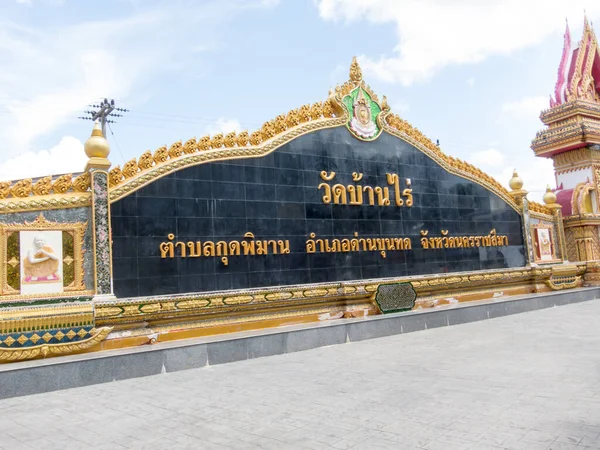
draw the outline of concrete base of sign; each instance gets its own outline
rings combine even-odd
[[[553,293],[538,294],[487,301],[465,303],[431,309],[376,316],[330,321],[326,323],[292,326],[282,328],[240,333],[163,343],[141,347],[69,356],[58,358],[0,365],[0,398],[7,398],[171,372],[261,357],[307,350],[324,346],[353,342],[398,334],[495,318],[503,316],[584,301],[600,299],[600,286]]]

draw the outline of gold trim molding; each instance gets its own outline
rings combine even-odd
[[[31,178],[20,180],[14,183],[9,181],[0,183],[0,213],[70,208],[88,206],[91,202],[90,183],[89,173],[84,173],[74,177],[70,174],[59,176],[53,180],[51,176],[41,178],[34,182]]]
[[[65,194],[59,194],[40,196],[33,196],[22,198],[18,198],[0,199],[0,214],[32,211],[51,210],[82,207],[89,207],[91,204],[91,193],[69,193]]]
[[[316,307],[324,303],[336,300],[343,301],[354,301],[362,299],[373,299],[379,285],[386,283],[411,282],[419,298],[434,295],[459,295],[471,292],[474,288],[494,286],[500,289],[507,286],[528,284],[536,280],[549,279],[553,274],[551,266],[531,268],[499,269],[494,270],[435,275],[355,281],[324,284],[316,284],[233,291],[216,292],[145,298],[138,298],[119,301],[100,301],[95,304],[95,312],[96,324],[109,325],[163,321],[174,323],[180,321],[188,321],[192,318],[209,318],[217,314],[243,313],[248,314],[269,311],[277,309],[288,310],[310,306]],[[585,265],[577,266],[577,273],[582,274],[585,270]]]
[[[45,344],[32,347],[12,348],[0,348],[0,362],[4,363],[9,362],[27,360],[42,357],[66,355],[86,350],[101,342],[109,335],[113,328],[111,326],[91,329],[92,336],[84,340],[71,343],[53,344]]]

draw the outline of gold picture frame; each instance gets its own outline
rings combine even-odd
[[[534,262],[540,264],[545,264],[561,262],[561,260],[557,257],[556,250],[557,243],[555,238],[554,227],[550,224],[536,224],[532,225],[531,224],[534,248]],[[546,230],[549,242],[546,244],[540,243],[540,237]],[[549,251],[543,251],[543,245],[549,245]],[[543,258],[546,255],[550,257],[546,259]]]
[[[0,224],[0,302],[4,300],[25,299],[32,297],[59,297],[67,293],[87,293],[84,281],[84,253],[83,242],[88,222],[57,222],[49,221],[41,214],[32,222]],[[16,288],[9,283],[9,274],[13,274],[16,267],[20,265],[20,255],[15,255],[12,249],[15,243],[11,241],[19,238],[14,235],[22,231],[61,231],[68,238],[69,244],[72,240],[72,252],[63,255],[63,263],[72,268],[72,275],[64,281],[64,294],[21,294],[21,290]],[[9,251],[9,242],[12,246]]]

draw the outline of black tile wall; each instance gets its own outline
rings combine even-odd
[[[424,154],[405,142],[384,133],[375,142],[365,143],[354,138],[342,127],[304,135],[265,157],[206,164],[181,170],[156,181],[112,205],[112,223],[115,294],[119,297],[137,296],[348,280],[524,266],[525,262],[520,217],[508,204],[479,185],[448,173]],[[351,184],[353,171],[363,173],[362,185],[387,186],[385,173],[397,173],[402,179],[411,178],[414,198],[413,207],[395,207],[391,190],[392,206],[359,206],[322,204],[323,191],[316,189],[322,181],[320,171],[336,171],[334,183]],[[159,244],[167,241],[167,233],[174,233],[177,241],[234,240],[242,241],[245,232],[251,232],[259,239],[289,240],[291,253],[283,255],[230,256],[228,266],[224,266],[218,257],[160,259]],[[326,254],[306,254],[306,242],[312,232],[319,238],[352,238],[356,232],[362,237],[410,237],[413,250],[388,253],[385,259],[377,252]],[[431,236],[440,236],[441,229],[447,229],[451,235],[487,235],[491,229],[508,236],[510,246],[489,248],[422,250],[420,244],[420,230],[428,230]]]

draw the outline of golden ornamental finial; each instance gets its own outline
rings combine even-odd
[[[355,56],[354,55],[350,68],[350,80],[356,83],[360,83],[362,80],[362,72],[360,67]]]
[[[90,168],[100,168],[104,169],[110,167],[111,163],[107,159],[110,153],[110,146],[103,134],[100,123],[96,120],[90,137],[84,144],[84,150],[89,159],[88,163],[86,167],[86,171]]]
[[[90,158],[95,157],[106,158],[110,152],[110,148],[108,143],[104,136],[103,136],[101,127],[99,122],[95,121],[91,135],[85,143],[84,148],[86,155]]]
[[[548,185],[546,191],[546,192],[543,197],[543,200],[546,205],[551,205],[555,204],[557,200],[557,196],[556,195],[552,190],[550,186],[551,185]]]
[[[514,191],[517,191],[523,188],[523,181],[519,176],[516,170],[517,169],[514,169],[512,178],[510,179],[509,184],[510,188]]]

